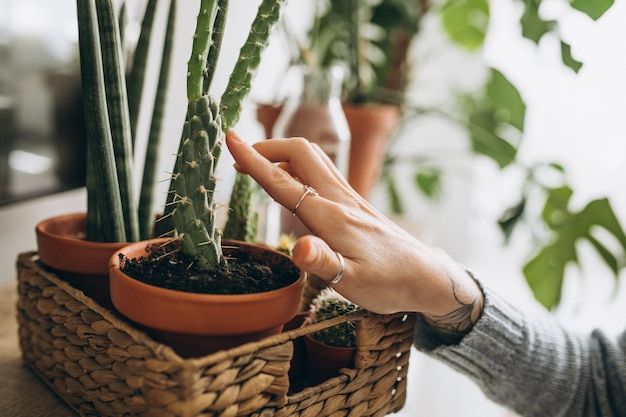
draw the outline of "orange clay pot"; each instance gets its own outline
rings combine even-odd
[[[348,181],[353,188],[363,197],[368,199],[378,180],[385,155],[385,147],[387,139],[396,127],[400,117],[399,107],[394,105],[352,105],[344,103],[343,107],[351,134],[351,143],[349,160]]]
[[[112,305],[109,293],[108,266],[110,257],[118,250],[126,245],[126,242],[118,242],[110,243],[86,241],[86,212],[56,216],[42,221],[36,226],[36,234],[38,253],[40,261],[53,272],[68,283],[105,307],[111,309]]]
[[[147,328],[155,339],[171,346],[182,357],[197,357],[257,340],[281,332],[285,323],[289,322],[298,312],[305,284],[305,275],[302,271],[297,281],[289,286],[277,290],[254,294],[228,295],[219,295],[192,293],[162,288],[143,283],[124,274],[120,269],[119,253],[131,259],[147,256],[146,245],[163,243],[169,239],[155,239],[148,241],[133,243],[121,249],[111,257],[109,270],[111,297],[114,305],[118,311],[131,320]],[[280,252],[258,245],[235,241],[223,241],[224,255],[234,254],[238,250],[251,252],[252,256],[262,262],[272,263],[279,262],[292,262],[288,256]]]
[[[349,160],[348,181],[353,188],[363,197],[368,199],[378,180],[384,159],[386,141],[397,125],[401,115],[399,107],[394,105],[355,105],[344,103],[343,108],[351,132],[351,140]],[[257,119],[263,127],[267,138],[271,138],[274,125],[282,110],[281,105],[263,104],[258,104],[256,113]]]
[[[327,345],[314,339],[310,334],[304,334],[304,342],[307,352],[307,370],[308,380],[310,385],[317,385],[331,378],[339,375],[339,370],[343,368],[352,368],[354,365],[354,360],[356,352],[356,347],[338,347]]]

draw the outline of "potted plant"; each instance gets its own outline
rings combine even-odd
[[[356,326],[350,320],[337,325],[308,334],[304,335],[304,341],[307,351],[307,374],[309,383],[316,385],[338,374],[339,369],[352,367],[356,351]],[[346,299],[330,288],[325,288],[313,302],[309,316],[302,325],[306,325],[331,319],[360,309],[360,307]]]
[[[38,255],[41,262],[75,287],[108,308],[112,308],[108,287],[108,261],[114,252],[129,242],[150,236],[155,216],[152,210],[153,188],[161,130],[162,112],[168,80],[175,13],[175,1],[171,4],[167,19],[166,35],[163,41],[161,63],[142,180],[144,185],[138,204],[134,198],[133,147],[141,103],[140,99],[146,72],[145,60],[151,41],[151,34],[155,19],[156,0],[150,0],[146,6],[139,38],[128,78],[129,95],[126,91],[127,86],[120,28],[111,2],[77,2],[78,20],[81,39],[81,73],[87,130],[87,212],[72,213],[47,219],[36,225]],[[95,14],[87,15],[85,10],[88,6],[98,8],[98,24]],[[103,74],[108,75],[103,82]]]
[[[195,356],[230,347],[281,331],[283,325],[297,314],[304,288],[304,274],[293,266],[290,257],[277,251],[238,240],[222,240],[222,233],[215,221],[217,202],[213,196],[217,181],[216,174],[224,136],[236,123],[272,27],[279,19],[283,1],[263,0],[230,77],[229,82],[219,101],[210,94],[210,81],[217,63],[228,5],[227,1],[202,0],[188,66],[187,85],[188,111],[170,185],[170,195],[162,221],[172,227],[169,237],[142,242],[122,248],[110,261],[110,285],[113,304],[120,313],[143,326],[148,326],[155,337],[169,343],[182,355]],[[230,213],[253,219],[245,205],[240,206],[230,201],[237,208]],[[183,335],[191,335],[192,348],[174,343]],[[273,287],[254,289],[252,283],[265,285],[272,280],[277,281]],[[246,182],[236,181],[237,187],[249,187]],[[238,283],[233,290],[226,284]],[[234,190],[232,196],[239,196],[239,190]],[[176,267],[182,271],[182,276],[178,277]],[[224,340],[233,335],[235,340]],[[252,310],[243,310],[247,305]]]
[[[522,95],[503,73],[494,68],[488,68],[484,83],[477,91],[462,95],[451,111],[440,106],[415,105],[405,95],[408,70],[414,71],[406,47],[421,41],[422,23],[425,17],[435,15],[440,21],[442,32],[449,40],[469,51],[479,51],[487,35],[490,17],[489,1],[484,0],[469,2],[445,1],[438,4],[426,1],[377,0],[373,1],[348,0],[340,2],[314,2],[320,6],[303,41],[287,27],[287,38],[297,41],[299,53],[292,61],[324,66],[343,62],[350,74],[344,95],[344,110],[352,129],[366,125],[364,120],[354,123],[352,109],[364,110],[373,108],[375,103],[399,106],[401,121],[384,145],[351,146],[349,182],[360,189],[359,181],[365,178],[372,184],[380,179],[388,196],[389,208],[394,214],[403,214],[403,194],[397,188],[397,169],[411,168],[412,181],[425,197],[434,198],[440,194],[442,170],[432,158],[407,152],[402,140],[415,140],[414,135],[405,135],[401,128],[413,118],[432,114],[467,130],[470,149],[474,154],[485,156],[497,164],[500,169],[519,170],[525,179],[520,187],[518,201],[503,211],[499,224],[506,240],[518,225],[528,222],[531,232],[542,230],[541,240],[523,267],[523,273],[537,300],[550,310],[559,304],[566,268],[570,263],[578,264],[577,243],[584,239],[596,248],[600,257],[618,278],[622,265],[619,261],[626,247],[623,229],[608,200],[602,197],[591,201],[581,210],[574,210],[568,203],[575,191],[568,182],[564,167],[557,160],[529,164],[516,156],[522,143],[526,108]],[[540,12],[541,2],[520,2],[520,35],[537,45],[547,34],[559,41],[562,64],[577,73],[584,64],[575,58],[571,46],[562,36],[558,21],[544,18]],[[614,3],[582,0],[569,3],[570,7],[593,20],[599,19]],[[368,174],[354,174],[358,162],[368,158],[354,153],[375,149],[375,159],[382,162],[382,169],[370,168]],[[601,227],[621,243],[617,250],[595,238],[590,231]],[[367,196],[370,184],[358,191]],[[530,212],[529,207],[543,206],[542,210]],[[554,185],[554,176],[560,178],[561,184]],[[268,109],[274,113],[278,110],[275,104]],[[542,181],[544,172],[550,172],[546,181]],[[358,140],[353,130],[352,139],[355,144]],[[269,106],[260,106],[263,114]],[[385,79],[399,82],[385,84]]]

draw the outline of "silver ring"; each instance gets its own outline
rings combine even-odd
[[[339,252],[335,252],[339,260],[340,264],[340,269],[336,276],[330,281],[330,284],[337,284],[343,277],[343,276],[345,269],[345,262],[344,258]]]
[[[301,204],[307,195],[318,195],[318,193],[314,188],[307,185],[304,185],[304,192],[295,206],[291,212],[295,217],[296,211]]]

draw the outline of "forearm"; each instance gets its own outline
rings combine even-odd
[[[442,361],[474,380],[489,398],[514,410],[522,416],[606,416],[621,415],[626,407],[624,398],[626,375],[626,363],[624,356],[626,337],[622,336],[621,343],[611,342],[597,333],[585,339],[566,332],[548,313],[531,317],[512,306],[488,289],[484,289],[485,303],[482,315],[460,342],[448,345],[437,339],[431,326],[423,319],[419,321],[416,330],[415,344],[417,348]]]
[[[441,314],[422,314],[423,319],[427,325],[430,338],[435,345],[449,345],[458,344],[462,339],[473,327],[480,317],[484,306],[484,295],[476,282],[472,278],[470,283],[466,278],[462,284],[457,281],[453,276],[448,277],[449,286],[448,290],[449,294],[448,298],[453,302],[452,309],[445,313]],[[462,289],[461,286],[470,287]],[[463,274],[470,275],[464,271]]]

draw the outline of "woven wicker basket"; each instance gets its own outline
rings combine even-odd
[[[156,342],[123,318],[101,306],[41,267],[34,252],[19,255],[17,266],[19,286],[18,316],[20,344],[25,364],[82,416],[123,416],[130,415],[191,417],[196,416],[380,416],[399,411],[404,405],[406,394],[406,382],[415,316],[402,314],[383,316],[362,311],[346,316],[289,331],[225,351],[221,351],[201,358],[183,359],[169,347]],[[291,392],[288,373],[294,349],[294,341],[305,334],[346,321],[357,321],[357,350],[354,368],[343,368],[338,375],[318,385]]]

